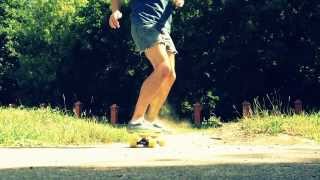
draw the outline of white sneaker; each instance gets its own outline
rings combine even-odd
[[[140,118],[136,120],[131,120],[128,124],[128,130],[131,132],[137,132],[154,133],[160,133],[161,131],[161,129],[154,127],[151,123],[147,121],[142,117],[143,118]]]

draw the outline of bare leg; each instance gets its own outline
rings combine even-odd
[[[144,116],[148,106],[155,97],[157,95],[158,91],[160,88],[162,83],[167,79],[169,75],[171,70],[169,60],[168,54],[167,54],[165,46],[162,44],[157,44],[151,48],[146,51],[145,53],[149,61],[150,61],[154,68],[154,70],[144,82],[141,88],[138,100],[135,109],[132,119],[132,121],[133,121],[140,118]]]
[[[152,101],[148,109],[148,114],[147,112],[148,119],[149,121],[153,121],[157,119],[159,115],[160,110],[167,98],[171,88],[174,83],[176,78],[175,67],[175,54],[168,52],[168,55],[170,63],[171,72],[164,82],[162,83],[160,88],[157,94]]]

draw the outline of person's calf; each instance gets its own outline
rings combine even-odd
[[[162,85],[158,93],[154,99],[152,101],[149,106],[147,113],[148,120],[152,121],[158,118],[159,113],[161,108],[166,100],[170,90],[176,79],[176,76],[174,70],[173,72],[171,71],[169,76],[168,77]]]
[[[176,75],[175,71],[171,71],[168,77],[168,83],[170,87],[173,85],[176,80]]]

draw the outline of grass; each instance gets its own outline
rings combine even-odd
[[[265,134],[276,135],[280,133],[283,133],[296,136],[300,136],[312,139],[320,143],[320,113],[312,113],[314,114],[292,115],[280,115],[258,116],[254,116],[249,119],[241,119],[242,124],[242,128],[247,132],[253,134]]]
[[[267,96],[269,103],[269,111],[265,102],[263,104],[259,103],[257,99],[254,100],[253,117],[249,118],[240,119],[242,129],[246,132],[250,134],[263,134],[276,135],[280,133],[284,133],[290,135],[296,136],[300,136],[315,140],[320,143],[320,112],[307,113],[303,113],[298,115],[293,113],[293,110],[289,107],[284,105],[281,101],[276,99],[274,100]]]
[[[74,145],[103,144],[113,142],[126,142],[129,136],[125,128],[117,127],[113,127],[105,123],[99,123],[94,119],[90,118],[78,119],[72,116],[67,115],[56,109],[48,108],[36,108],[32,109],[24,108],[8,108],[0,107],[0,146],[10,146],[17,147],[21,146],[25,147],[40,146]]]
[[[252,116],[249,118],[242,118],[236,120],[238,126],[240,126],[241,132],[247,135],[254,135],[259,134],[270,135],[274,136],[282,133],[294,136],[298,136],[303,137],[314,140],[320,143],[320,111],[308,113],[304,112],[300,114],[295,114],[293,110],[290,106],[290,97],[288,103],[283,103],[279,96],[276,95],[271,97],[267,94],[266,98],[258,100],[258,98],[254,99]]]
[[[69,115],[67,115],[58,109],[49,108],[20,108],[0,107],[0,146],[5,147],[50,147],[72,145],[93,145],[120,142],[126,143],[131,136],[124,126],[112,126],[107,123],[97,122],[97,120],[93,118],[83,118],[79,119]],[[170,129],[177,133],[182,133],[194,131],[195,129],[192,124],[185,121],[178,122],[167,118],[165,119],[161,119],[163,124]]]
[[[110,143],[115,142],[128,142],[130,136],[127,132],[125,127],[115,127],[105,123],[98,122],[93,118],[85,118],[79,119],[65,114],[58,109],[46,108],[18,108],[0,107],[0,146],[23,147],[32,147],[78,145],[93,145]],[[275,135],[282,133],[297,136],[301,136],[312,139],[320,142],[320,112],[307,114],[295,115],[291,113],[281,113],[279,109],[274,109],[267,111],[263,106],[256,106],[252,118],[241,119],[239,124],[244,132],[248,134],[262,134]],[[202,132],[211,132],[213,128],[205,129],[201,129],[195,128],[192,124],[187,121],[176,121],[167,118],[162,120],[162,124],[177,133]]]

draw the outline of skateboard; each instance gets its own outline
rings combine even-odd
[[[165,145],[165,141],[161,134],[162,133],[144,133],[134,132],[136,133],[132,133],[131,132],[132,136],[129,140],[129,147],[131,148],[146,147],[150,148],[154,148],[158,146],[162,147],[163,146]]]

